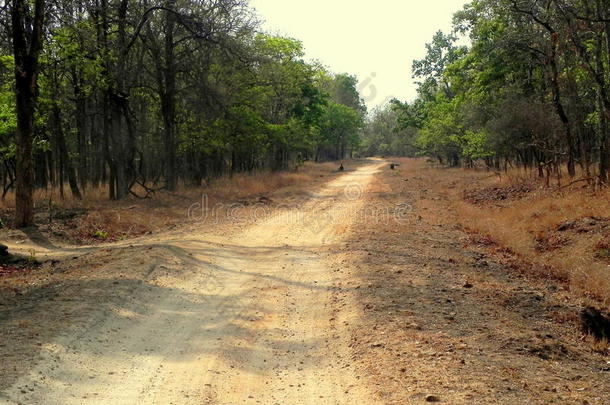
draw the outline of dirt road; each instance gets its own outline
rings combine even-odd
[[[87,313],[88,318],[63,331],[51,342],[43,342],[38,362],[1,394],[0,402],[10,404],[275,404],[375,404],[350,359],[349,338],[346,327],[356,306],[344,301],[349,296],[336,294],[332,250],[346,238],[354,217],[363,203],[363,193],[381,163],[350,172],[331,182],[302,207],[283,210],[278,214],[251,225],[233,236],[213,235],[201,228],[176,238],[161,238],[139,241],[132,251],[147,255],[141,248],[165,251],[161,256],[137,257],[150,265],[145,282],[137,282],[110,310],[104,305]],[[121,265],[133,266],[133,257]]]
[[[610,360],[582,338],[577,321],[582,302],[566,286],[549,279],[527,277],[483,245],[479,246],[457,224],[445,171],[431,171],[417,161],[405,160],[397,170],[388,170],[385,162],[371,161],[330,181],[300,206],[229,210],[227,223],[198,222],[202,207],[194,205],[192,225],[170,232],[117,244],[79,248],[59,248],[48,243],[36,247],[40,258],[47,254],[60,258],[29,274],[0,282],[0,404],[55,405],[90,404],[231,404],[323,405],[330,404],[414,404],[430,402],[457,404],[610,404]],[[28,246],[10,246],[27,253]]]

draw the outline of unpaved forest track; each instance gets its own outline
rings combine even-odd
[[[349,336],[341,324],[351,317],[348,295],[335,295],[332,249],[346,238],[354,213],[359,211],[363,202],[361,194],[382,164],[376,163],[346,174],[330,183],[301,208],[284,211],[247,228],[236,236],[226,237],[195,232],[175,240],[140,241],[139,245],[164,250],[164,256],[151,260],[147,281],[138,283],[113,311],[94,310],[87,321],[75,325],[41,348],[41,360],[0,396],[0,402],[11,404],[238,404],[374,404],[349,359]],[[176,269],[168,257],[178,258],[182,268]]]
[[[548,280],[523,277],[482,250],[468,243],[468,237],[457,225],[448,199],[435,174],[416,164],[391,171],[385,163],[376,161],[334,179],[301,206],[277,208],[256,222],[238,225],[222,224],[212,227],[195,223],[177,231],[112,245],[56,251],[61,261],[38,274],[34,287],[16,292],[0,290],[0,404],[55,405],[92,404],[207,404],[322,405],[417,404],[432,400],[453,404],[610,404],[610,369],[608,359],[582,341],[578,328],[579,303],[564,287]]]

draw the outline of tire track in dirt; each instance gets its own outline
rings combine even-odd
[[[331,182],[303,207],[282,212],[231,237],[193,232],[177,240],[149,239],[137,243],[164,248],[169,258],[180,260],[184,266],[177,272],[170,264],[151,267],[148,280],[133,292],[133,299],[110,313],[103,311],[93,312],[85,329],[72,328],[41,348],[42,360],[0,396],[0,403],[65,405],[76,404],[249,404],[375,404],[367,389],[360,383],[356,371],[345,364],[349,351],[349,332],[332,321],[338,312],[351,310],[356,305],[345,305],[338,309],[333,298],[332,250],[347,237],[346,230],[364,202],[361,195],[381,164],[375,163],[346,174]]]

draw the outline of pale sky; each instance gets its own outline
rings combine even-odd
[[[360,81],[360,92],[370,109],[394,97],[404,101],[416,98],[416,88],[411,76],[411,64],[414,59],[421,59],[425,54],[425,45],[437,30],[450,31],[453,13],[461,9],[468,2],[463,0],[265,0],[251,0],[252,5],[264,21],[264,29],[272,33],[288,36],[302,41],[308,58],[318,60],[336,74],[344,72],[356,75]]]

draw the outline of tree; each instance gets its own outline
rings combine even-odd
[[[363,124],[362,117],[359,112],[345,105],[330,101],[326,107],[320,127],[320,132],[322,136],[318,143],[318,155],[324,151],[326,155],[336,160],[345,158],[347,150],[351,152],[359,147],[359,143],[358,131],[362,128]]]
[[[445,90],[447,96],[451,96],[451,92],[449,84],[444,78],[445,69],[465,54],[467,48],[454,45],[457,39],[454,35],[445,35],[442,31],[438,31],[433,37],[431,42],[425,45],[427,52],[424,59],[413,61],[413,78],[423,78],[424,82],[419,82],[420,94],[431,96],[435,92],[441,87]]]
[[[589,181],[596,175],[600,184],[607,184],[609,155],[608,119],[610,115],[610,92],[608,81],[610,58],[610,10],[602,0],[584,0],[576,2],[561,0],[473,0],[454,16],[454,33],[470,36],[470,48],[455,47],[456,36],[438,32],[427,46],[427,55],[423,60],[414,62],[414,75],[424,80],[419,82],[419,97],[415,102],[405,105],[398,120],[401,125],[412,125],[419,130],[417,142],[423,153],[431,154],[448,163],[455,163],[453,156],[468,164],[480,159],[497,169],[514,164],[536,169],[537,174],[549,179],[552,173],[561,178],[563,165],[570,176],[576,175],[578,164]],[[597,163],[597,173],[592,168]]]
[[[245,171],[290,169],[306,159],[342,158],[355,151],[360,145],[360,125],[366,109],[356,89],[357,78],[348,74],[333,74],[319,64],[305,61],[301,42],[297,40],[263,33],[246,0],[199,1],[195,0],[58,0],[47,2],[43,49],[42,26],[34,25],[35,6],[43,3],[31,0],[13,3],[24,6],[16,12],[23,25],[22,40],[12,41],[11,8],[0,5],[0,178],[4,196],[15,189],[15,178],[19,177],[20,197],[26,183],[30,199],[19,207],[32,206],[31,194],[34,188],[41,188],[51,195],[57,189],[62,199],[67,185],[75,198],[97,187],[106,187],[110,199],[151,196],[160,189],[176,189],[179,183],[201,185],[216,177]],[[7,73],[14,70],[25,72],[19,88],[33,91],[15,95],[15,81],[6,82]],[[25,130],[17,134],[18,121]],[[40,63],[30,64],[36,55]]]
[[[366,114],[367,109],[357,89],[358,80],[355,76],[344,73],[340,73],[331,78],[325,86],[331,98],[336,102],[344,105],[364,115]]]
[[[414,140],[417,134],[418,130],[415,126],[413,121],[407,122],[407,115],[411,107],[408,103],[403,104],[396,100],[393,102],[375,109],[372,114],[366,121],[362,136],[362,146],[361,151],[364,156],[374,156],[378,155],[387,156],[408,156],[413,157],[417,155],[417,150],[414,144]]]
[[[15,224],[19,227],[26,227],[34,224],[34,204],[33,200],[34,178],[33,146],[34,132],[34,116],[38,91],[37,85],[39,70],[39,58],[43,45],[45,6],[45,0],[34,0],[34,8],[32,12],[29,2],[24,0],[12,0],[11,17],[12,37],[14,54],[17,125],[16,202],[16,211]]]

